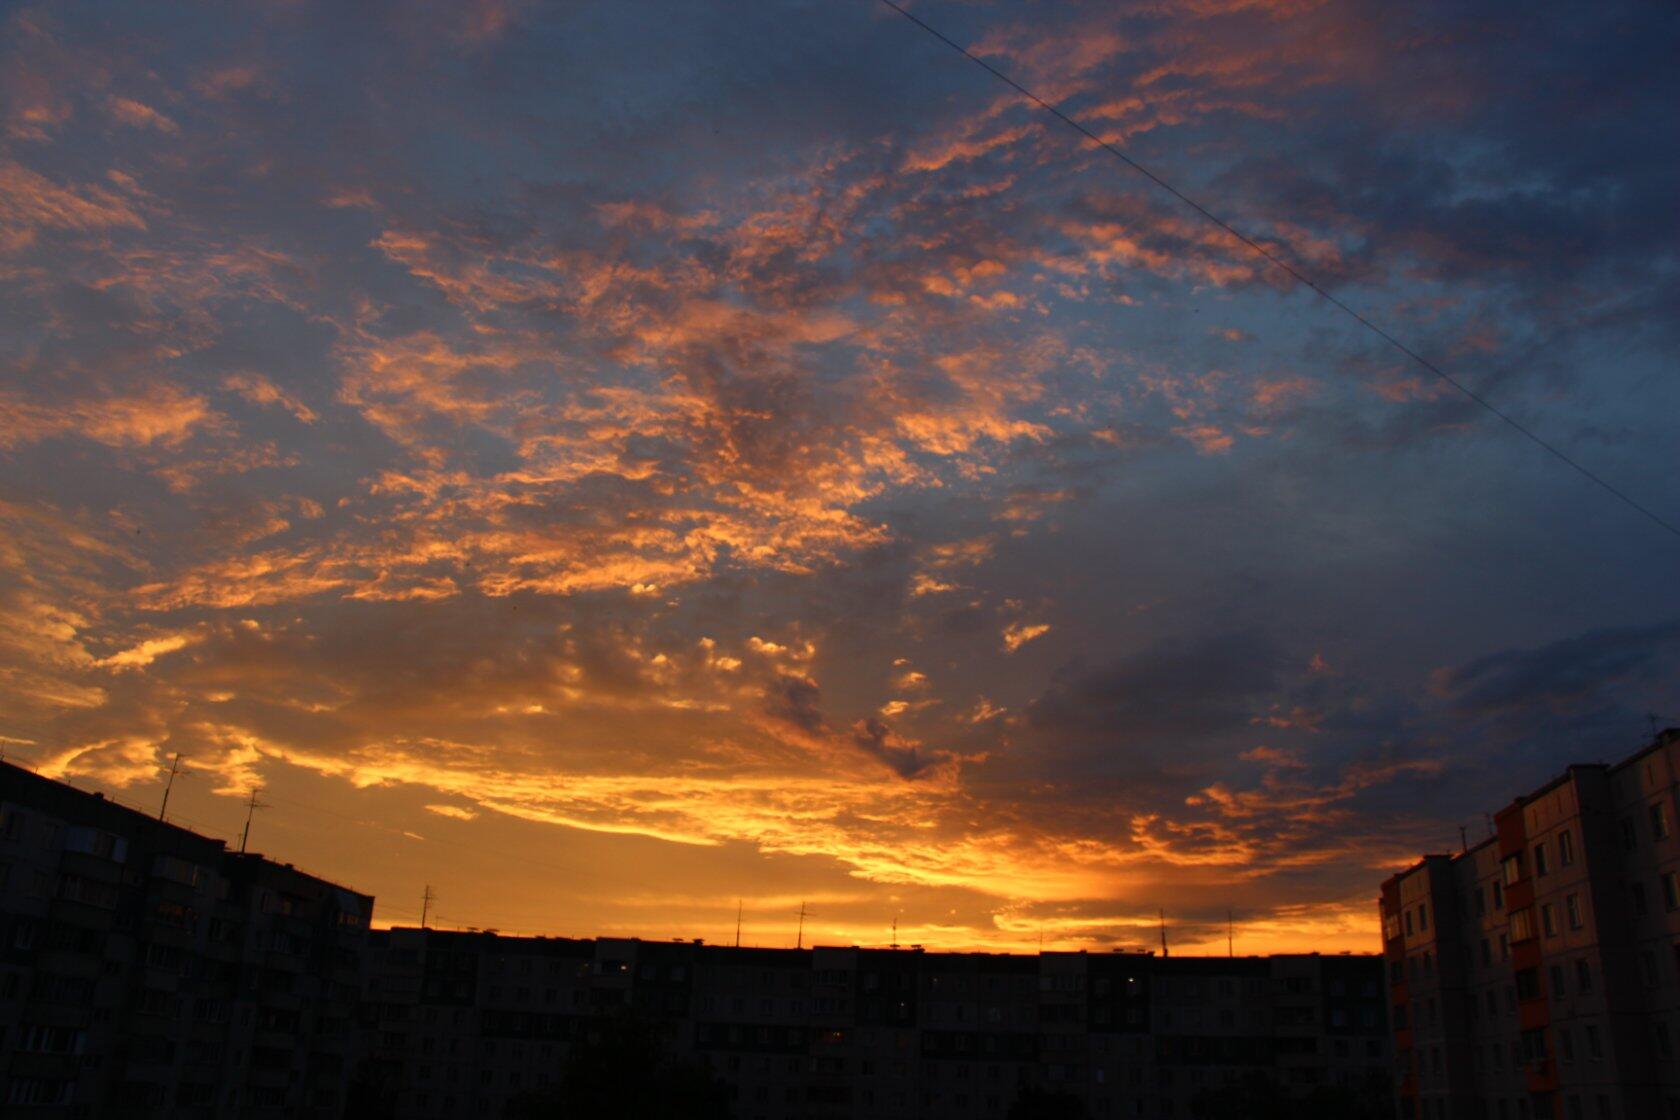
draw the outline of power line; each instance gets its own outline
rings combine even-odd
[[[1317,283],[1313,279],[1148,168],[1057,107],[892,0],[881,0],[887,7],[984,70],[1072,128],[1298,282],[1307,287],[1426,370],[1551,455],[1669,533],[1680,539],[1680,527],[1647,507],[1420,354]]]

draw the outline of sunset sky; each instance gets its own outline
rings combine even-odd
[[[810,942],[928,945],[1092,949],[1153,943],[1162,907],[1177,947],[1223,951],[1230,908],[1240,950],[1376,949],[1376,884],[1417,854],[1485,836],[1484,815],[1571,762],[1620,758],[1680,716],[1680,543],[875,0],[704,3],[14,4],[10,5],[0,15],[0,742],[8,758],[155,810],[171,755],[187,756],[171,819],[236,840],[250,788],[264,787],[252,848],[378,895],[378,922],[413,924],[429,883],[439,923],[511,931],[732,939],[739,899],[746,943],[790,945],[802,901]],[[1680,520],[1680,178],[1675,8],[1657,3],[992,2],[915,3],[912,9],[1288,259],[1662,516]]]

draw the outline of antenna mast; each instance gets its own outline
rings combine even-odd
[[[180,771],[180,765],[183,756],[177,751],[173,758],[164,793],[158,818],[161,822],[166,819],[167,806],[175,779]]]
[[[803,931],[803,926],[807,915],[806,904],[802,901],[798,917],[798,932],[796,942],[796,948],[802,949]]]
[[[738,898],[737,919],[735,930],[734,947],[739,949],[741,936],[742,916],[744,900]]]
[[[252,788],[249,797],[244,828],[242,832],[239,848],[239,854],[246,854],[247,846],[254,810],[268,807],[257,800],[262,787],[258,786]]]
[[[1160,935],[1162,954],[1163,958],[1170,956],[1164,915],[1164,908],[1159,908],[1158,911]]]
[[[420,921],[420,925],[422,929],[427,928],[427,923],[430,903],[434,900],[434,894],[431,887],[428,883],[423,890],[422,909]]]

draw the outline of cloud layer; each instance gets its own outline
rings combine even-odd
[[[13,9],[0,37],[0,741],[45,771],[144,800],[175,751],[190,759],[180,811],[230,836],[249,787],[269,790],[257,833],[292,858],[377,892],[389,921],[430,881],[462,923],[563,932],[722,933],[742,898],[771,942],[809,899],[825,938],[876,942],[891,922],[928,945],[1138,944],[1165,905],[1190,943],[1216,941],[1233,906],[1252,948],[1373,947],[1375,883],[1568,760],[1633,749],[1650,713],[1679,712],[1672,547],[1236,244],[882,7],[675,5],[653,22],[601,7],[263,5],[201,22],[130,6],[68,3]],[[1660,510],[1680,508],[1662,417],[1674,414],[1675,168],[1651,139],[1672,133],[1671,20],[1641,4],[1530,13],[1304,2],[1038,8],[931,4],[917,9]]]

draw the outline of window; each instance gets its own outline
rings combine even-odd
[[[1509,921],[1509,937],[1511,942],[1520,942],[1534,937],[1531,911],[1526,908],[1511,913]]]
[[[1408,911],[1404,915],[1404,926],[1406,935],[1411,936],[1414,931],[1412,912]]]
[[[1549,969],[1549,976],[1552,995],[1556,998],[1565,994],[1565,970],[1561,964],[1552,964]]]
[[[1603,1056],[1599,1032],[1596,1025],[1588,1024],[1584,1028],[1588,1058],[1592,1060],[1602,1060]]]
[[[1680,907],[1680,881],[1675,872],[1666,872],[1661,877],[1661,881],[1665,905],[1668,910],[1673,910]]]
[[[1546,937],[1553,937],[1557,935],[1556,915],[1554,906],[1548,902],[1540,906],[1541,924],[1543,932]]]
[[[1427,904],[1420,903],[1418,907],[1418,923],[1420,931],[1424,931],[1428,929],[1428,911]]]
[[[1573,838],[1570,830],[1564,829],[1558,835],[1557,840],[1560,865],[1564,867],[1571,866],[1574,861]]]
[[[1540,995],[1538,969],[1529,968],[1520,970],[1515,975],[1518,998],[1524,1001],[1535,999]]]
[[[1583,958],[1576,961],[1576,984],[1578,992],[1584,993],[1592,990],[1592,974],[1588,961]]]
[[[1570,893],[1565,900],[1565,907],[1567,922],[1570,929],[1575,931],[1583,927],[1578,895]]]
[[[1516,883],[1523,877],[1522,854],[1519,852],[1503,859],[1503,881],[1507,886]]]
[[[1549,874],[1549,867],[1546,846],[1542,841],[1534,846],[1534,869],[1536,877],[1541,877]]]
[[[1649,806],[1649,815],[1654,839],[1660,840],[1668,838],[1669,830],[1668,815],[1666,809],[1666,803],[1660,801]]]
[[[1558,1029],[1558,1042],[1561,1059],[1564,1064],[1572,1064],[1575,1058],[1572,1032],[1566,1027]]]
[[[1492,904],[1495,909],[1503,909],[1503,891],[1502,884],[1497,879],[1492,882]]]
[[[1630,885],[1630,897],[1633,914],[1636,918],[1645,917],[1648,913],[1648,903],[1643,883],[1635,883]]]

